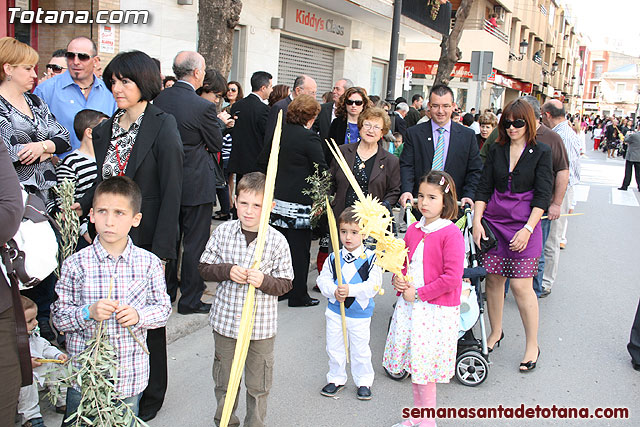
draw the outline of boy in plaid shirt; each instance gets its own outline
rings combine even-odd
[[[267,400],[273,375],[274,345],[277,323],[277,312],[278,296],[284,295],[292,288],[293,270],[289,246],[284,236],[272,227],[268,227],[260,268],[252,269],[261,212],[263,208],[273,209],[262,206],[265,183],[265,174],[254,172],[243,176],[236,188],[236,204],[238,220],[226,222],[217,227],[212,234],[200,259],[199,271],[204,280],[218,282],[209,318],[213,331],[215,343],[215,353],[213,371],[217,408],[214,420],[216,425],[220,424],[238,333],[242,310],[249,286],[255,286],[255,320],[246,361],[245,377],[247,409],[244,426],[251,427],[263,427],[266,418]],[[240,426],[240,420],[232,413],[228,426]]]
[[[101,182],[96,189],[90,214],[90,221],[94,223],[98,235],[91,246],[81,250],[65,260],[56,289],[59,298],[53,305],[52,313],[54,325],[61,331],[66,333],[67,349],[71,357],[76,356],[86,348],[86,341],[94,336],[98,322],[103,321],[111,343],[118,354],[119,368],[114,390],[137,413],[139,399],[149,380],[149,357],[126,329],[129,325],[140,342],[146,342],[147,330],[164,326],[171,312],[171,306],[167,292],[162,263],[155,255],[134,245],[128,235],[131,228],[139,225],[142,215],[140,211],[142,196],[139,188],[129,177],[117,176]],[[65,420],[76,412],[81,399],[81,392],[75,389],[69,389],[67,395]]]

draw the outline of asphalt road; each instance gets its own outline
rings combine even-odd
[[[524,349],[524,333],[514,299],[510,294],[505,303],[505,339],[492,355],[488,379],[477,388],[464,387],[453,379],[451,383],[438,385],[438,406],[460,408],[546,406],[589,408],[591,412],[600,407],[620,407],[629,409],[629,419],[438,419],[438,426],[515,426],[522,425],[615,426],[640,426],[640,373],[633,370],[626,349],[631,325],[640,294],[638,283],[640,268],[633,239],[640,235],[638,192],[633,184],[623,200],[616,193],[623,176],[623,159],[607,160],[605,155],[588,150],[582,161],[583,173],[580,194],[585,201],[578,202],[576,210],[586,215],[570,218],[567,249],[561,252],[561,263],[557,281],[550,296],[540,301],[540,356],[537,370],[527,374],[519,373],[518,368]],[[385,275],[386,295],[376,297],[376,307],[371,328],[371,345],[376,376],[372,390],[373,400],[365,402],[356,399],[355,386],[352,382],[334,399],[323,397],[318,392],[326,384],[327,358],[325,350],[324,312],[326,301],[313,308],[289,308],[283,301],[279,305],[279,329],[276,341],[276,358],[273,388],[269,400],[268,425],[274,427],[389,426],[401,420],[401,408],[412,405],[410,380],[394,381],[385,375],[381,363],[388,323],[395,297],[390,290],[389,276]],[[169,387],[164,406],[156,419],[150,422],[151,427],[212,426],[215,409],[211,371],[214,345],[211,329],[199,321],[192,324],[193,331],[169,345]],[[241,388],[238,415],[244,417],[244,388]],[[47,420],[50,425],[58,425],[60,417],[47,412]],[[308,281],[311,288],[316,276],[311,274]]]

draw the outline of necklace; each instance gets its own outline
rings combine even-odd
[[[85,92],[91,89],[94,83],[94,81],[92,81],[90,85],[86,87],[80,87],[78,84],[78,86],[84,96],[85,95],[87,94]]]
[[[346,136],[347,140],[347,144],[351,144],[353,142],[358,143],[356,142],[360,142],[360,137],[358,133],[358,135],[355,139],[355,141],[352,141],[351,133],[351,129],[350,124],[351,123],[347,122]]]
[[[124,161],[125,162],[121,162],[121,159],[119,151],[119,147],[117,143],[115,149],[116,153],[116,158],[118,166],[119,171],[118,176],[123,176],[127,165],[131,155],[133,148],[131,150]]]

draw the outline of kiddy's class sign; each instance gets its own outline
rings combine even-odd
[[[350,32],[351,22],[343,17],[297,1],[288,0],[284,5],[284,13],[285,17],[284,30],[332,43],[344,46],[348,46],[350,42]]]

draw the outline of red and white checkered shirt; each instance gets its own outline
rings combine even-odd
[[[200,263],[211,264],[229,263],[246,268],[253,267],[257,238],[247,246],[239,220],[225,222],[217,227],[212,234],[200,259]],[[247,294],[248,285],[239,284],[230,280],[226,280],[218,284],[209,317],[209,323],[217,333],[237,340],[243,305]],[[262,258],[259,270],[264,274],[277,278],[282,278],[293,280],[293,269],[289,245],[285,238],[280,232],[269,226]],[[250,340],[268,339],[275,336],[277,328],[277,310],[278,298],[256,289],[255,296],[256,305],[254,326]]]
[[[86,348],[86,341],[94,336],[98,322],[92,319],[84,320],[82,308],[99,300],[108,298],[111,278],[114,284],[110,299],[118,301],[121,305],[126,304],[135,308],[139,316],[139,322],[131,328],[141,343],[146,343],[147,330],[165,326],[171,311],[171,304],[167,293],[164,273],[161,262],[155,255],[134,245],[130,238],[124,252],[116,259],[108,253],[96,238],[93,245],[78,252],[71,256],[64,262],[56,289],[59,299],[52,305],[52,317],[54,325],[61,331],[66,333],[66,347],[71,357],[78,355]],[[118,356],[119,364],[116,385],[116,390],[123,399],[139,394],[146,388],[149,376],[149,358],[127,329],[118,323],[114,314],[104,322],[107,334]]]

